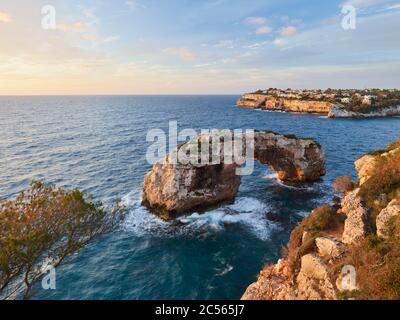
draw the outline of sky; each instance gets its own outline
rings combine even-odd
[[[0,0],[0,95],[144,94],[237,94],[270,87],[291,88],[400,88],[400,1],[366,0],[332,0],[328,1],[300,0],[71,0]],[[343,6],[355,9],[355,29],[343,28],[343,21],[350,11],[342,12]],[[42,11],[47,4],[54,8],[55,16],[49,16],[49,11]],[[49,17],[54,19],[55,25],[49,29],[47,24]]]

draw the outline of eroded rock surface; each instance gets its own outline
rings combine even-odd
[[[315,240],[319,255],[324,258],[328,259],[332,259],[336,258],[341,255],[344,251],[344,249],[342,245],[338,240],[331,237],[320,237]]]
[[[390,222],[392,218],[400,215],[400,200],[396,199],[395,199],[390,202],[386,208],[381,211],[376,220],[377,234],[379,237],[386,238],[390,235],[388,235],[388,230]]]
[[[175,161],[171,154],[154,165],[152,170],[146,176],[144,180],[143,204],[165,219],[218,205],[225,202],[233,201],[238,191],[241,179],[236,170],[240,167],[240,162],[224,163],[223,151],[225,142],[221,141],[216,147],[219,159],[219,164],[201,164],[196,156],[195,161],[190,161],[185,164]],[[270,132],[258,131],[254,133],[254,157],[263,164],[267,165],[274,169],[281,180],[295,182],[315,181],[325,174],[324,163],[324,154],[321,147],[311,139],[301,139],[285,136]],[[206,140],[210,141],[211,137],[201,135],[195,139],[179,147],[178,152],[185,154],[192,147],[201,146]],[[245,150],[247,145],[243,136],[242,149]]]
[[[336,298],[335,290],[333,285],[330,280],[327,267],[324,263],[321,258],[313,254],[308,254],[303,256],[301,260],[301,268],[297,278],[298,294],[298,299],[309,300],[332,300]]]
[[[364,205],[359,195],[358,194],[359,190],[357,189],[346,195],[342,201],[342,211],[347,217],[344,226],[344,230],[342,238],[342,242],[346,244],[353,244],[364,239],[367,235],[370,229],[368,218],[368,209]]]

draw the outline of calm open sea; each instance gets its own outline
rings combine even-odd
[[[254,281],[262,266],[279,258],[281,247],[287,242],[291,229],[313,208],[331,199],[330,184],[339,175],[355,175],[353,161],[365,152],[384,147],[400,135],[400,118],[357,120],[331,120],[315,115],[303,115],[266,112],[235,108],[237,96],[100,96],[61,97],[0,97],[0,198],[10,198],[29,185],[31,180],[41,180],[63,187],[83,189],[109,205],[121,198],[129,207],[129,213],[119,231],[101,238],[68,260],[57,271],[57,290],[45,291],[36,286],[34,299],[238,299],[250,283]],[[325,147],[327,161],[327,176],[319,183],[294,187],[279,183],[268,168],[258,165],[253,175],[244,178],[235,203],[200,215],[194,214],[186,218],[183,224],[163,222],[140,206],[140,199],[143,177],[150,168],[145,159],[147,130],[157,128],[167,130],[169,120],[177,120],[180,128],[243,128],[266,129],[284,133],[293,133],[301,137],[313,137]]]

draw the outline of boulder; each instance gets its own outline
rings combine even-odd
[[[377,235],[382,238],[387,238],[388,236],[388,227],[389,223],[392,218],[400,215],[400,201],[399,199],[395,199],[390,202],[386,208],[381,211],[377,217],[376,222],[377,231]]]
[[[234,200],[239,188],[241,179],[235,172],[237,164],[201,165],[197,166],[191,165],[177,165],[171,164],[168,156],[165,161],[161,161],[155,165],[150,173],[145,176],[144,183],[144,188],[142,200],[143,205],[149,208],[163,219],[168,220],[195,210],[214,206],[226,202],[231,202]]]
[[[320,237],[315,240],[319,255],[324,258],[329,259],[333,259],[339,257],[344,251],[343,245],[340,242],[333,238],[329,237]]]
[[[360,186],[364,184],[369,178],[371,175],[375,165],[376,161],[375,156],[369,155],[365,155],[357,160],[355,163],[356,170],[358,171],[359,182]]]
[[[287,136],[265,131],[257,131],[254,136],[255,142],[254,147],[255,159],[261,163],[270,167],[278,174],[278,178],[283,181],[300,182],[310,182],[318,180],[325,175],[325,166],[324,153],[321,146],[311,139],[301,139],[294,136]]]
[[[332,300],[336,299],[336,295],[334,287],[330,280],[327,267],[322,260],[322,259],[314,254],[308,254],[303,256],[301,260],[301,268],[299,273],[297,277],[297,298],[303,300]]]
[[[276,265],[270,265],[264,268],[264,269],[260,274],[257,281],[249,286],[244,294],[240,300],[291,300],[295,298],[293,290],[293,286],[288,276],[288,264],[287,260],[279,260]]]
[[[347,217],[345,221],[344,227],[344,231],[342,237],[342,242],[345,244],[353,244],[364,239],[370,231],[370,227],[368,219],[369,215],[368,210],[364,205],[361,200],[360,196],[358,194],[359,188],[348,193],[344,198],[341,203],[342,211]]]

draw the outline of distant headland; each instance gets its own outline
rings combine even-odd
[[[356,118],[377,117],[400,116],[400,90],[396,89],[329,89],[325,90],[315,89],[285,89],[272,88],[265,90],[260,90],[250,93],[245,94],[237,101],[237,106],[271,111],[324,114],[330,118]]]

